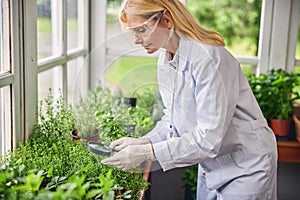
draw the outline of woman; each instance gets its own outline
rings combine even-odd
[[[267,124],[238,62],[224,47],[224,39],[216,32],[207,30],[201,27],[179,0],[128,0],[123,3],[120,13],[120,21],[125,28],[133,33],[136,44],[140,44],[150,54],[162,49],[158,61],[158,80],[160,93],[165,107],[163,118],[150,133],[141,138],[122,138],[113,142],[110,146],[120,150],[110,158],[104,159],[102,163],[112,165],[124,170],[128,170],[136,167],[146,160],[157,160],[160,164],[164,171],[179,167],[187,166],[199,163],[197,194],[197,199],[260,200],[276,200],[277,168],[277,156],[276,141],[273,133]]]

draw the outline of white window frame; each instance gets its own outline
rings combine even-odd
[[[4,116],[5,112],[8,110],[12,111],[15,108],[13,104],[13,86],[14,80],[13,67],[11,51],[12,47],[11,41],[12,37],[11,11],[12,7],[11,2],[7,1],[6,2],[2,1],[1,4],[6,6],[3,9],[1,5],[1,11],[7,12],[7,17],[3,17],[0,21],[3,26],[8,28],[8,32],[0,34],[2,36],[0,40],[2,40],[1,45],[1,52],[2,56],[1,65],[7,66],[4,68],[9,70],[0,72],[0,89],[7,87],[9,88],[9,102],[3,102],[6,100],[4,96],[1,95],[0,114],[0,123],[4,123],[0,130],[1,131],[0,136],[1,134],[0,155],[5,153],[4,152],[13,148],[12,144],[13,144],[14,134],[13,130],[13,112],[10,113],[8,119],[8,115]],[[10,108],[7,108],[5,103],[9,103]],[[1,17],[3,13],[0,13]],[[9,122],[7,125],[7,120]],[[9,133],[9,135],[5,134]]]
[[[68,90],[67,84],[68,78],[67,76],[68,72],[67,63],[70,61],[80,57],[86,57],[89,52],[89,40],[84,40],[85,42],[76,49],[68,50],[67,47],[67,39],[67,2],[59,0],[52,0],[52,24],[53,46],[58,47],[55,51],[54,56],[44,58],[38,61],[38,73],[40,73],[53,68],[57,66],[62,66],[63,72],[62,71],[63,77],[63,96],[66,103],[68,102],[68,94],[67,96]],[[84,30],[80,30],[84,38],[89,38],[88,35],[88,16],[84,16],[84,19],[77,20],[81,25],[84,24]],[[77,1],[81,4],[78,8],[78,13],[84,15],[84,13],[88,14],[89,1],[85,1],[79,0],[81,1]],[[58,91],[58,89],[54,82],[53,88],[52,86],[53,91]]]
[[[11,32],[11,49],[13,50],[11,53],[11,72],[0,73],[0,88],[7,86],[11,86],[12,96],[12,121],[12,139],[10,149],[14,148],[19,142],[27,140],[37,121],[36,117],[38,104],[37,92],[38,84],[37,78],[39,73],[58,65],[62,65],[64,69],[64,82],[63,86],[64,96],[64,100],[67,96],[66,84],[67,82],[66,63],[71,60],[75,59],[82,56],[87,56],[90,51],[90,44],[91,32],[89,28],[90,24],[88,21],[91,17],[87,15],[93,15],[89,11],[91,4],[88,2],[93,2],[98,0],[88,1],[83,0],[83,4],[78,7],[82,10],[77,11],[86,13],[86,18],[78,20],[78,23],[84,24],[85,26],[83,34],[86,41],[77,49],[72,49],[71,51],[67,51],[67,45],[63,46],[61,55],[45,59],[38,62],[37,59],[37,21],[36,0],[21,0],[17,1],[13,0],[9,0],[11,17],[10,16]],[[63,4],[61,8],[64,10],[63,19],[66,19],[66,1],[56,0],[57,2]],[[60,26],[64,28],[63,35],[64,39],[66,39],[67,33],[65,20],[61,20],[63,24]]]
[[[259,48],[258,59],[259,60],[258,67],[258,73],[264,73],[268,70],[273,68],[277,69],[281,68],[287,71],[293,71],[295,66],[300,64],[295,58],[297,41],[298,29],[298,20],[299,16],[300,0],[263,0],[262,10],[262,14],[260,32]]]

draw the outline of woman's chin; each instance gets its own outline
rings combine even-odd
[[[146,48],[147,53],[150,54],[154,53],[159,49],[153,48]]]

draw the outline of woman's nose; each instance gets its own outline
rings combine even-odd
[[[134,39],[135,44],[141,44],[143,42],[142,38],[136,35],[135,34]]]

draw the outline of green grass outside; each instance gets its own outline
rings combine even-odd
[[[108,13],[107,12],[106,19],[106,23],[108,24],[112,24],[118,22],[118,17],[115,15]]]
[[[122,57],[111,65],[107,71],[106,75],[106,79],[110,85],[114,87],[118,87],[125,95],[129,95],[136,91],[141,92],[147,88],[156,89],[157,87],[157,72],[156,67],[157,59],[153,58],[129,57]]]
[[[228,45],[224,46],[234,55],[237,56],[255,56],[256,54],[257,48],[256,44],[254,44],[252,39],[250,38],[242,38],[244,39],[236,38],[238,39],[233,39],[233,41],[231,45],[230,46]],[[226,43],[226,38],[225,41]]]
[[[37,32],[40,34],[50,34],[52,31],[52,25],[51,18],[48,18],[40,17],[38,18],[37,19]],[[67,22],[67,29],[70,30],[77,30],[78,28],[78,26],[77,19],[68,19]]]
[[[43,18],[39,17],[38,19],[37,17],[37,30],[38,34],[50,34],[52,32],[52,28],[51,19],[49,18]]]
[[[300,59],[300,38],[298,38],[296,49],[296,59]],[[300,34],[300,33],[299,32],[299,34]]]

